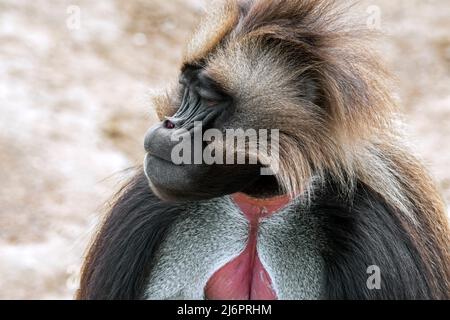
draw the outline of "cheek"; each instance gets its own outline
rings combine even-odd
[[[231,116],[224,120],[224,128],[241,129],[255,129],[253,130],[265,129],[269,130],[274,129],[282,130],[284,127],[284,122],[289,122],[291,126],[297,121],[302,118],[303,113],[299,110],[300,106],[296,106],[290,111],[279,106],[282,102],[278,101],[278,102],[269,103],[265,101],[259,101],[256,98],[255,101],[237,104]]]
[[[269,116],[265,117],[264,114],[256,114],[252,112],[248,112],[245,110],[240,109],[236,109],[232,116],[224,119],[222,123],[222,128],[226,130],[234,130],[241,129],[245,130],[252,129],[256,130],[268,128],[267,124],[264,120],[264,118],[269,118]]]

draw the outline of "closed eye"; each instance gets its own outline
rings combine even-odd
[[[224,100],[222,95],[219,94],[211,90],[206,89],[201,87],[197,87],[197,92],[199,96],[204,103],[209,106],[214,106],[218,104],[222,101]]]
[[[202,104],[207,107],[213,107],[228,101],[232,98],[223,91],[217,83],[207,75],[205,71],[198,67],[191,66],[187,68],[182,73],[179,78],[179,82],[181,85],[181,89],[180,91],[182,95],[187,91],[194,95],[196,95]]]

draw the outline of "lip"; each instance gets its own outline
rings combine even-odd
[[[177,165],[172,162],[167,160],[163,158],[150,153],[145,154],[144,163],[144,171],[148,179],[153,180],[149,177],[149,173],[148,175],[150,165],[157,166],[162,165],[164,169],[165,167],[170,166],[176,167]]]
[[[183,168],[185,169],[190,167],[194,167],[205,166],[204,164],[198,165],[193,165],[184,163],[178,164],[174,163],[173,161],[152,153],[148,152],[145,156],[144,161],[144,170],[146,170],[146,166],[149,161],[153,161],[158,163],[163,164],[170,166]]]
[[[192,178],[198,175],[198,170],[201,165],[190,165],[182,164],[178,165],[161,157],[156,156],[153,154],[147,153],[144,162],[144,170],[145,174],[152,184],[157,188],[161,188],[166,189],[166,188],[173,189],[173,186],[176,186],[176,189],[182,189],[184,188],[189,189]]]
[[[161,161],[165,162],[174,166],[183,166],[186,164],[177,164],[173,163],[171,159],[168,159],[156,154],[149,152],[148,152],[145,157],[145,161],[143,162],[146,162],[148,158],[157,159]]]

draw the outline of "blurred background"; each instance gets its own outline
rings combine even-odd
[[[0,0],[0,299],[71,299],[77,286],[78,274],[84,251],[95,227],[101,219],[105,203],[129,174],[128,168],[141,163],[144,155],[142,145],[144,132],[156,120],[148,96],[153,89],[163,87],[176,78],[183,46],[199,19],[206,0],[34,0]],[[446,0],[363,0],[353,11],[354,18],[383,33],[377,45],[396,77],[396,94],[402,103],[409,142],[414,151],[422,158],[439,185],[448,203],[450,199],[450,36],[450,2]]]

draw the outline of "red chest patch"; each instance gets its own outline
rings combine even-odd
[[[205,289],[205,294],[208,299],[215,300],[275,300],[277,297],[272,285],[272,282],[269,275],[260,261],[257,250],[257,236],[259,224],[262,219],[270,216],[288,205],[292,199],[288,196],[282,196],[269,199],[255,199],[243,194],[234,194],[232,198],[249,222],[249,237],[244,251],[236,258],[215,272],[208,282]]]

